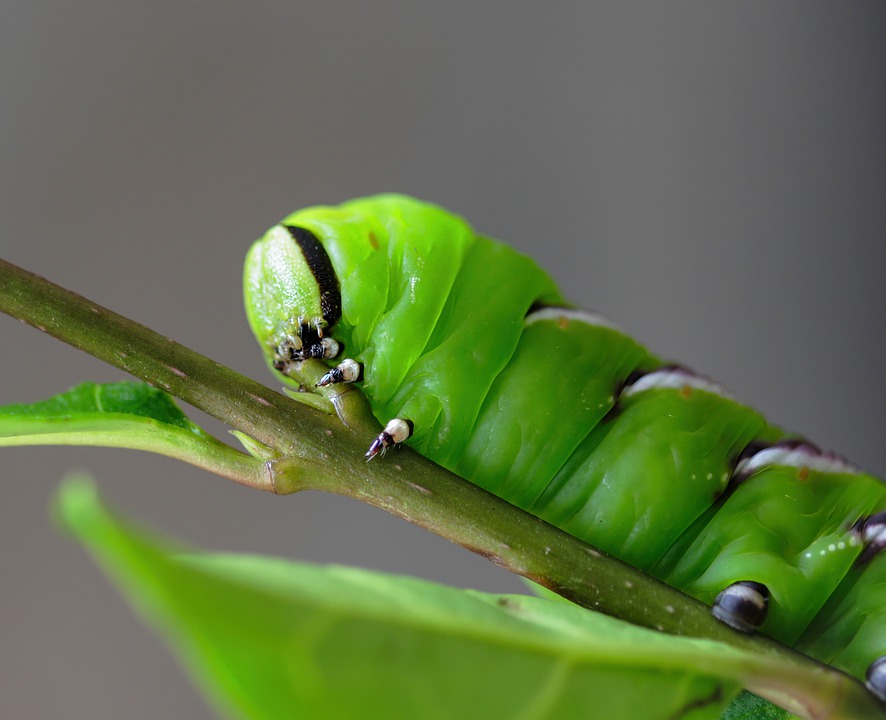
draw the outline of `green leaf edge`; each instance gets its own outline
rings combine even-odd
[[[104,508],[92,483],[81,478],[65,482],[58,493],[57,508],[61,524],[85,545],[141,611],[168,634],[217,706],[248,708],[247,716],[260,717],[248,698],[232,697],[230,689],[219,683],[196,649],[180,637],[182,617],[176,617],[176,587],[164,581],[165,574],[186,583],[207,581],[227,590],[218,597],[233,597],[242,592],[264,598],[310,600],[336,617],[360,617],[373,622],[417,624],[441,637],[456,635],[501,646],[510,645],[514,651],[554,656],[573,669],[585,663],[604,662],[608,668],[620,665],[634,674],[638,658],[657,671],[678,671],[695,678],[702,667],[708,677],[715,674],[732,695],[751,675],[779,673],[777,662],[712,641],[667,635],[624,623],[564,602],[524,596],[496,595],[440,586],[425,581],[336,566],[319,567],[266,557],[194,554],[169,541],[134,531]],[[478,616],[462,617],[455,611],[467,603]],[[418,602],[425,597],[446,598],[442,606]],[[342,591],[329,595],[328,584],[342,584]],[[373,595],[380,583],[388,590],[380,596]],[[245,631],[251,618],[249,612],[242,617]],[[601,641],[600,627],[612,636]],[[196,645],[214,642],[204,636]],[[707,717],[696,712],[685,717]]]
[[[262,480],[263,462],[236,450],[216,439],[187,418],[171,396],[144,383],[124,381],[113,383],[84,382],[64,392],[34,403],[0,406],[0,446],[64,445],[114,447],[148,451],[183,461],[245,484],[254,484]]]

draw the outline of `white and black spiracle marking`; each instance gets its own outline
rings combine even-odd
[[[755,632],[765,621],[768,611],[770,593],[767,587],[761,583],[753,581],[739,581],[732,584],[719,593],[715,600],[712,610],[714,617],[733,628],[742,632],[749,633]]]

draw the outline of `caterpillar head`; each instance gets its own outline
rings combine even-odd
[[[275,368],[283,372],[289,363],[312,358],[334,358],[340,351],[339,344],[325,333],[341,318],[341,295],[339,283],[328,254],[317,236],[305,228],[279,224],[273,227],[251,247],[246,260],[244,272],[244,300],[250,327]]]

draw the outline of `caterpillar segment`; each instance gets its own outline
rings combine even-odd
[[[713,606],[718,617],[745,630],[760,630],[809,654],[882,688],[886,645],[886,484],[801,439],[793,438],[703,376],[663,362],[605,318],[570,307],[548,275],[531,260],[499,242],[475,233],[464,220],[434,205],[394,194],[294,212],[251,247],[245,267],[246,314],[270,364],[284,375],[304,358],[345,356],[317,384],[358,381],[384,431],[369,445],[368,459],[404,441],[434,461],[596,547],[618,557]]]

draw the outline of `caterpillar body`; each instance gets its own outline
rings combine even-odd
[[[706,378],[662,361],[606,319],[572,307],[539,265],[504,244],[476,233],[464,220],[432,204],[399,195],[384,195],[295,212],[270,230],[248,251],[244,276],[247,316],[269,363],[284,375],[305,358],[326,358],[333,366],[324,383],[358,381],[384,431],[371,445],[370,456],[404,440],[427,457],[531,513],[712,605],[738,627],[763,626],[761,631],[860,678],[886,651],[886,540],[886,484],[843,460],[779,429]],[[766,592],[749,598],[753,617],[742,617],[750,586]]]

